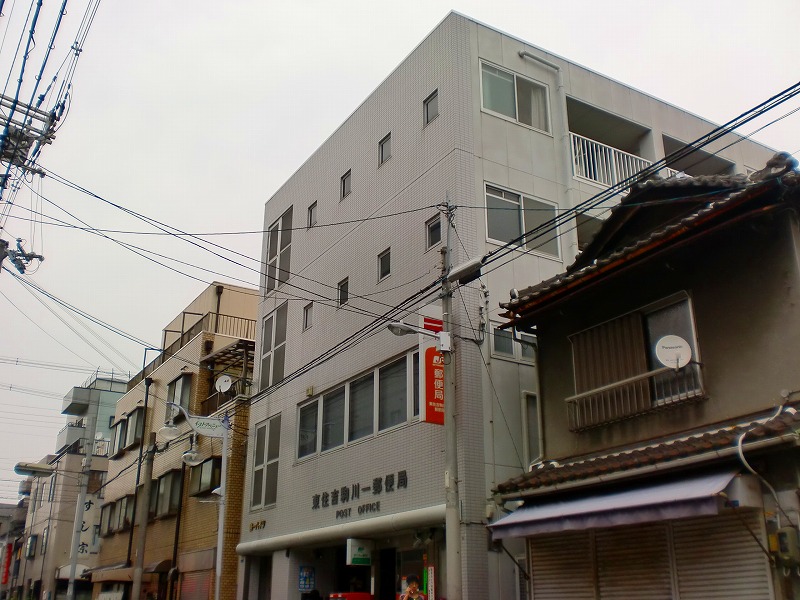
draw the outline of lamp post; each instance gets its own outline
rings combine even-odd
[[[230,421],[227,413],[223,418],[203,417],[191,415],[179,404],[167,402],[167,406],[171,406],[180,411],[185,417],[192,430],[199,435],[222,439],[222,451],[219,496],[218,527],[216,557],[215,592],[214,600],[220,600],[221,580],[223,559],[226,500],[226,485]],[[158,432],[166,439],[171,440],[175,439],[181,434],[178,428],[174,423],[174,414]],[[184,453],[183,457],[184,463],[190,466],[195,466],[200,463],[199,456],[193,448]]]

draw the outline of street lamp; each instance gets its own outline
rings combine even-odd
[[[222,439],[222,452],[219,494],[218,530],[216,556],[215,600],[220,600],[221,581],[224,543],[224,535],[226,500],[226,482],[230,421],[227,413],[223,418],[203,417],[191,415],[181,405],[169,401],[165,405],[173,407],[182,413],[192,430],[197,434],[209,437]],[[174,422],[174,413],[158,432],[165,440],[174,440],[180,435],[180,431]],[[202,460],[192,444],[191,448],[183,454],[183,462],[188,466],[197,466]]]
[[[19,462],[14,466],[14,471],[17,475],[37,477],[44,477],[51,476],[55,471],[55,467],[46,463],[37,463]]]

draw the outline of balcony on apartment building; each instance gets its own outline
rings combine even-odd
[[[570,98],[567,102],[573,172],[576,178],[590,182],[604,188],[616,185],[631,178],[639,171],[651,165],[653,161],[642,157],[642,150],[651,134],[650,129]],[[691,176],[734,173],[735,164],[699,149],[682,158],[670,162],[661,174],[666,177],[682,173]],[[682,148],[685,143],[663,134],[662,139],[665,157]]]
[[[201,402],[200,415],[211,415],[228,402],[238,397],[245,398],[250,398],[254,363],[255,342],[251,339],[240,339],[203,357],[201,363],[211,375],[211,382],[209,396]]]
[[[165,338],[171,340],[157,357],[129,381],[128,386],[129,390],[133,388],[191,340],[203,331],[227,336],[244,340],[255,340],[256,320],[210,312],[202,315],[185,311],[182,314],[182,324],[181,331],[164,330]]]
[[[82,418],[68,423],[57,435],[56,453],[60,453],[65,452],[73,454],[84,454],[86,420]],[[100,457],[107,457],[111,441],[103,439],[95,439],[93,446],[93,456]]]

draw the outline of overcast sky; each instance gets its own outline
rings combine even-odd
[[[78,225],[77,217],[92,227],[128,231],[155,231],[110,202],[189,232],[253,231],[262,228],[264,202],[452,9],[721,124],[797,82],[797,0],[775,0],[766,5],[746,0],[598,1],[415,1],[251,0],[172,2],[140,0],[101,3],[77,66],[70,108],[53,144],[43,151],[40,165],[109,202],[72,190],[51,177],[37,178],[27,187],[16,194],[3,238],[26,240],[25,249],[43,254],[46,260],[28,278],[56,297],[157,347],[162,327],[213,279],[256,285],[261,235],[233,235],[208,238],[251,259],[231,253],[227,262],[186,243],[162,236],[113,233],[112,237],[189,264],[168,263],[191,278],[147,260],[110,241],[78,229],[31,225],[31,210]],[[114,349],[107,347],[46,297],[30,292],[6,271],[0,274],[0,313],[3,317],[0,365],[0,501],[16,501],[17,482],[12,465],[21,460],[36,461],[55,449],[55,436],[64,424],[60,397],[87,378],[89,373],[43,368],[42,364],[139,371],[143,358],[143,347],[93,325],[92,330]],[[6,0],[1,26],[0,73],[8,75],[28,4]],[[782,151],[800,152],[800,116],[797,112],[758,133],[754,138]],[[72,43],[87,0],[72,0],[53,54],[57,66]],[[800,106],[797,98],[741,132],[745,134]],[[46,49],[51,26],[37,30],[37,51]],[[45,0],[42,10],[53,18],[62,1]],[[37,367],[8,364],[8,358],[36,362]],[[42,60],[32,61],[27,86]],[[18,63],[8,85],[15,87]],[[199,264],[220,276],[191,267]]]

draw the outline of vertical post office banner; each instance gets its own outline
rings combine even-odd
[[[420,420],[429,423],[444,425],[444,406],[445,398],[444,371],[445,367],[443,354],[438,350],[436,338],[420,334],[420,397],[421,401],[420,412]],[[427,317],[423,318],[423,328],[436,333],[443,330],[443,320]]]

